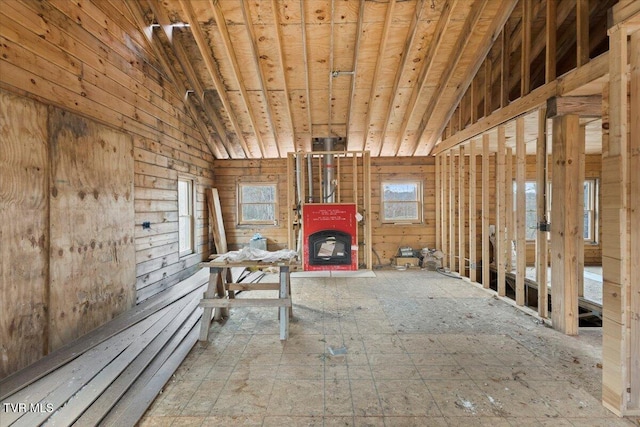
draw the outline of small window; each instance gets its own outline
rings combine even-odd
[[[421,223],[422,219],[422,187],[421,182],[415,181],[397,181],[393,182],[382,182],[382,221],[386,223]]]
[[[592,179],[584,181],[584,239],[590,242],[597,243],[597,223],[596,219],[597,215],[597,189],[596,180]]]
[[[597,244],[597,180],[593,179],[584,180],[584,185],[583,189],[584,193],[584,240]],[[536,235],[537,220],[536,207],[536,183],[532,181],[525,182],[526,206],[526,226],[526,236],[527,240],[534,240]],[[552,193],[551,183],[549,182],[547,188],[547,220],[550,220]],[[517,189],[515,181],[513,187],[514,198],[516,197]],[[516,207],[514,202],[514,213]]]
[[[536,183],[537,182],[528,181],[525,184],[525,232],[526,240],[535,240],[536,236],[538,220],[537,217]],[[517,185],[515,180],[513,184],[514,190],[514,201],[517,196]],[[516,210],[516,203],[513,203],[514,212]]]
[[[178,206],[179,228],[179,255],[182,256],[194,253],[194,230],[195,226],[194,209],[194,182],[192,179],[178,178]]]
[[[241,183],[239,186],[239,195],[238,199],[239,203],[238,209],[239,215],[239,224],[276,224],[277,202],[277,186],[274,184],[252,183]]]

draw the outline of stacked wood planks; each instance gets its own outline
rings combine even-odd
[[[178,285],[149,299],[75,341],[55,351],[39,361],[0,381],[0,399],[3,410],[0,425],[25,426],[46,424],[57,425],[106,425],[123,426],[136,424],[197,341],[198,325],[202,311],[197,307],[208,279],[207,269],[203,269]]]

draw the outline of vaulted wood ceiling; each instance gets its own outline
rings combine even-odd
[[[370,150],[373,156],[409,156],[428,153],[439,138],[448,120],[518,0],[215,0],[199,1],[177,0],[139,0],[128,3],[143,30],[151,37],[159,54],[195,108],[196,119],[211,137],[214,154],[219,158],[284,158],[289,151],[312,150],[314,138],[342,137],[348,150]]]

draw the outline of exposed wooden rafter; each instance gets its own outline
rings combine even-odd
[[[364,23],[365,0],[359,0],[359,6],[358,19],[356,27],[356,32],[355,45],[353,57],[353,66],[351,76],[351,84],[349,90],[346,126],[345,134],[347,139],[347,143],[349,146],[350,126],[352,115],[353,98],[356,86],[357,66],[358,53],[360,49],[363,21]]]
[[[213,13],[217,28],[221,36],[225,53],[231,64],[233,69],[233,76],[240,91],[240,97],[248,115],[250,123],[255,135],[262,157],[266,157],[267,153],[257,121],[249,100],[249,95],[241,76],[240,66],[234,50],[232,44],[226,21],[223,15],[219,2],[214,0],[210,0],[210,7]],[[258,66],[257,72],[261,74]]]
[[[265,73],[261,72],[261,69],[258,57],[258,48],[257,48],[255,32],[253,28],[248,2],[242,2],[242,11],[248,35],[251,42],[251,46],[252,50],[251,55],[252,60],[260,78],[259,77],[260,90],[264,97],[266,112],[266,119],[270,127],[273,134],[278,157],[282,157],[281,142],[273,121],[273,115],[267,89],[267,85]],[[256,135],[260,132],[259,128],[254,127]],[[247,108],[249,109],[251,105],[247,104]]]
[[[469,68],[467,77],[463,83],[457,88],[457,94],[448,114],[447,114],[444,119],[433,132],[430,138],[426,143],[425,153],[430,155],[437,140],[446,126],[457,106],[464,95],[466,89],[474,77],[494,42],[498,39],[500,32],[511,13],[517,4],[517,0],[503,0],[499,10],[498,15],[493,20],[489,29],[485,34],[475,64]]]
[[[204,89],[181,42],[174,37],[172,24],[164,9],[158,4],[157,0],[148,0],[149,5],[173,52],[187,80],[188,85],[198,99],[207,117],[213,125],[221,141],[227,152],[229,157],[234,158],[241,158],[245,157],[245,153],[237,151],[233,144],[229,139],[224,126],[213,106],[206,98]]]
[[[306,100],[306,108],[308,127],[311,137],[313,134],[313,120],[311,108],[310,82],[309,78],[310,74],[309,72],[307,39],[306,32],[305,5],[304,0],[300,0],[300,13],[301,27],[302,53],[304,65],[304,73]]]
[[[452,16],[452,10],[457,4],[458,0],[447,0],[444,5],[435,30],[434,37],[430,44],[417,82],[411,94],[408,105],[393,151],[394,155],[398,155],[402,142],[405,137],[410,120],[416,109],[418,99],[427,82],[427,76],[431,70],[436,59],[438,50],[441,45],[445,31]]]
[[[171,65],[163,48],[158,41],[152,37],[152,30],[150,25],[145,19],[139,4],[135,2],[127,3],[132,16],[136,21],[136,25],[140,28],[145,37],[145,39],[161,64],[164,72],[168,74],[176,87],[178,93],[185,94],[185,105],[195,125],[214,156],[218,158],[228,158],[230,154],[225,151],[220,150],[220,146],[224,146],[221,144],[217,144],[212,139],[211,133],[199,117],[198,108],[193,102],[192,98],[187,95],[187,88],[185,84],[175,72]]]
[[[276,46],[278,54],[278,60],[281,68],[284,87],[285,106],[287,117],[291,125],[291,137],[295,146],[295,138],[293,138],[294,133],[294,121],[291,106],[291,98],[287,79],[286,66],[282,46],[282,35],[280,25],[278,5],[277,0],[272,0],[271,3],[274,16],[274,28],[276,35]],[[297,151],[303,148],[299,146],[296,146]]]
[[[444,70],[440,76],[436,88],[424,113],[412,144],[408,152],[415,153],[419,143],[426,129],[438,102],[440,102],[442,94],[444,93],[458,63],[463,56],[468,43],[472,36],[474,27],[476,26],[487,4],[484,0],[474,4],[469,14],[461,31],[457,41],[452,50],[452,57],[450,57]],[[472,78],[476,73],[475,71],[471,74]]]
[[[230,102],[228,98],[226,90],[218,74],[217,66],[214,62],[205,36],[201,28],[191,3],[187,0],[179,0],[182,8],[190,24],[190,28],[208,72],[213,81],[215,88],[226,111],[229,119],[240,143],[247,157],[256,157],[254,153],[248,147],[243,134],[236,118]]]
[[[415,40],[418,33],[417,29],[423,12],[426,0],[418,0],[415,11],[413,15],[409,29],[409,36],[407,39],[402,53],[401,62],[398,68],[398,72],[395,74],[395,78],[387,110],[386,118],[385,118],[382,132],[380,136],[381,141],[385,141],[386,134],[388,125],[392,115],[395,96],[398,92],[403,72],[405,70],[409,56],[410,51],[413,46]]]
[[[362,148],[366,149],[367,145],[367,141],[369,134],[369,129],[371,125],[371,114],[376,96],[376,92],[378,89],[377,83],[379,74],[380,74],[385,57],[384,53],[386,49],[389,32],[391,26],[392,18],[396,0],[392,0],[388,3],[385,16],[384,25],[379,46],[378,56],[377,54],[375,69],[372,78],[367,111],[365,122],[364,121]],[[375,155],[379,155],[382,145],[380,142],[378,145],[378,153]]]

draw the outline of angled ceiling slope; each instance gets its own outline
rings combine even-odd
[[[133,7],[142,18],[139,25],[158,42],[172,73],[198,110],[197,118],[214,146],[212,150],[217,158],[279,158],[297,150],[311,151],[313,139],[334,136],[345,137],[348,150],[370,150],[373,156],[402,156],[427,155],[439,138],[447,121],[518,0],[202,0],[136,0]]]

